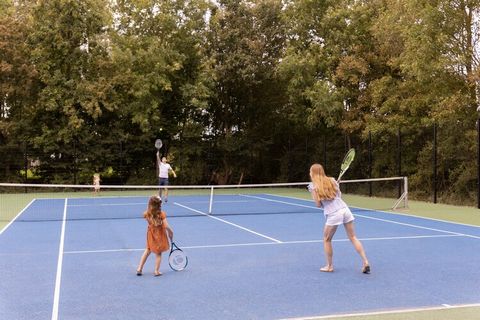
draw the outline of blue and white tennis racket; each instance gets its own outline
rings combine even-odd
[[[171,248],[168,261],[170,266],[172,270],[176,271],[180,271],[185,269],[188,263],[188,258],[184,252],[172,241],[171,244]]]

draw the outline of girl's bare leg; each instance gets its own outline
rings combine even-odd
[[[139,267],[138,265],[137,271],[137,275],[141,275],[144,265],[145,264],[147,259],[150,254],[150,251],[147,247],[144,252],[140,260]]]
[[[160,254],[156,254],[155,263],[154,275],[157,276],[162,275],[161,271],[160,273],[159,270],[162,256],[161,253]]]
[[[337,226],[333,226],[325,225],[324,230],[323,240],[324,242],[324,251],[326,259],[326,265],[320,269],[321,271],[326,272],[331,272],[334,270],[333,267],[333,254],[332,239],[337,229]]]
[[[366,267],[369,266],[369,263],[364,249],[363,246],[356,236],[355,234],[354,225],[353,221],[352,221],[345,224],[344,225],[346,232],[355,249],[361,257],[363,262],[363,269],[361,270],[365,270]]]

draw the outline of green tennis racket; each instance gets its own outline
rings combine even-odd
[[[344,158],[342,162],[341,167],[340,173],[338,177],[337,182],[340,181],[341,178],[345,173],[346,172],[353,161],[355,157],[355,149],[353,148],[351,148],[347,153]]]

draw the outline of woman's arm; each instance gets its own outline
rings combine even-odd
[[[322,204],[319,198],[315,188],[312,188],[311,195],[312,193],[312,197],[317,207],[322,207]]]

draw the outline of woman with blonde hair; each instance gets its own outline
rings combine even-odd
[[[173,231],[167,222],[166,213],[160,209],[162,201],[157,195],[150,197],[147,209],[144,213],[144,218],[148,221],[146,248],[141,258],[137,271],[137,275],[141,276],[144,265],[151,252],[154,252],[156,255],[154,271],[155,276],[163,275],[159,270],[161,262],[162,252],[167,251],[169,248],[170,244],[168,239],[173,239]],[[167,238],[167,232],[169,237]]]
[[[323,236],[325,256],[326,256],[326,265],[319,270],[323,272],[334,272],[333,261],[333,254],[332,239],[339,225],[343,224],[347,234],[355,249],[361,257],[363,262],[362,272],[366,274],[370,273],[370,266],[363,247],[361,243],[355,235],[354,226],[354,217],[348,206],[341,198],[341,192],[338,183],[334,178],[326,176],[323,167],[319,164],[313,164],[310,168],[310,173],[311,183],[309,187],[313,199],[318,207],[322,207],[326,218]]]

